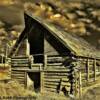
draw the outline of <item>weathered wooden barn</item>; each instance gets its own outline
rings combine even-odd
[[[25,85],[23,86],[27,87],[30,79],[33,80],[34,85],[34,89],[40,89],[41,92],[51,92],[67,94],[72,94],[76,95],[77,94],[81,95],[83,90],[84,90],[84,87],[91,83],[92,83],[96,82],[99,78],[100,74],[100,54],[98,50],[97,50],[93,47],[87,42],[83,39],[72,33],[68,33],[62,30],[62,28],[56,25],[54,25],[38,17],[32,15],[28,13],[25,13],[25,28],[23,32],[20,35],[9,55],[10,58],[11,56],[12,62],[11,60],[12,66],[12,78],[18,80],[20,84]]]

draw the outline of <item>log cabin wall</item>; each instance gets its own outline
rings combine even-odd
[[[41,92],[48,92],[46,91],[56,93],[60,93],[64,95],[72,93],[73,89],[73,73],[72,75],[73,67],[75,66],[71,66],[70,57],[66,56],[61,57],[61,56],[60,56],[51,55],[47,56],[45,60],[46,60],[45,63],[46,61],[46,66],[44,66],[44,69],[41,73]]]
[[[100,59],[90,58],[92,57],[88,58],[90,57],[79,57],[77,60],[77,65],[75,69],[76,69],[75,72],[75,83],[73,89],[74,87],[74,91],[75,95],[79,96],[81,98],[82,95],[86,87],[91,86],[97,83],[100,77]]]
[[[70,77],[72,77],[71,72],[72,69],[70,67],[71,62],[68,62],[70,58],[70,50],[69,50],[62,45],[56,38],[47,31],[43,31],[45,32],[44,35],[44,70],[45,71],[41,72],[41,78],[42,76],[41,81],[42,79],[41,86],[41,92],[48,92],[46,91],[51,92],[60,93],[62,92],[63,94],[68,92],[69,94],[72,90],[72,85]]]
[[[38,55],[42,54],[43,57],[41,62],[41,56],[35,57],[34,58],[34,60],[37,59],[32,66],[34,65],[36,68],[36,65],[34,64],[40,65],[38,64],[42,63],[44,68],[40,69],[37,68],[40,73],[41,81],[40,79],[41,87],[41,92],[49,92],[58,93],[62,93],[65,95],[69,93],[77,95],[79,94],[80,98],[82,95],[82,93],[84,89],[87,85],[88,84],[96,82],[98,79],[100,75],[100,59],[97,59],[89,57],[76,57],[76,61],[74,62],[71,58],[70,52],[65,45],[65,43],[63,46],[60,40],[53,36],[53,33],[51,33],[40,24],[36,21],[34,20],[33,20],[29,23],[31,23],[33,28],[32,29],[29,33],[28,35],[28,39],[30,44],[30,55],[31,53],[34,56]],[[20,67],[21,68],[19,63],[18,62],[18,66],[16,66],[16,62],[15,64],[15,68],[16,67]],[[21,51],[22,47],[18,50],[21,52],[26,52],[22,50]],[[78,45],[77,41],[74,45]],[[29,62],[27,67],[28,69],[29,67]],[[65,41],[66,45],[68,44]],[[85,52],[86,53],[85,51],[83,54],[83,56]],[[83,48],[84,50],[86,49],[84,48]],[[23,63],[23,61],[20,62]],[[28,63],[24,64],[27,65],[27,64]],[[32,68],[29,69],[32,70]],[[17,73],[16,70],[15,73]],[[67,36],[66,39],[68,38]],[[74,40],[72,43],[73,44]],[[79,44],[81,45],[80,42]],[[16,76],[15,74],[14,77]],[[82,49],[81,47],[80,49]],[[12,67],[14,68],[14,66]],[[28,31],[28,28],[27,29]],[[17,80],[17,77],[16,78]],[[23,79],[24,81],[24,78]]]
[[[15,56],[28,56],[30,52],[30,47],[28,41],[28,39],[24,39],[20,44],[17,50],[16,51]]]
[[[63,46],[61,42],[58,41],[60,40],[57,40],[54,36],[49,33],[51,32],[45,31],[44,36],[44,54],[49,55],[69,55],[70,54],[70,50],[68,50],[65,46],[64,48],[64,44]]]

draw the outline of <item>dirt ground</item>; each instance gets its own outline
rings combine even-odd
[[[100,100],[100,86],[98,86],[93,88],[91,89],[90,89],[83,95],[84,99],[82,100]]]

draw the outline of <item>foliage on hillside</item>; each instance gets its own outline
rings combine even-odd
[[[25,6],[24,5],[26,11],[28,11],[32,12],[33,15],[38,16],[39,16],[52,23],[58,26],[67,32],[74,33],[78,35],[83,38],[94,46],[98,49],[100,49],[100,18],[100,5],[98,5],[92,2],[66,2],[63,0],[49,0],[44,2],[30,3],[26,3]]]
[[[90,2],[67,2],[67,0],[21,0],[4,0],[5,3],[7,1],[19,4],[24,5],[25,10],[28,11],[32,12],[33,15],[39,16],[52,23],[55,25],[56,25],[61,28],[67,32],[72,33],[74,33],[78,35],[83,38],[93,46],[98,49],[100,49],[100,7],[99,3],[94,3],[94,0],[93,0]],[[21,25],[9,25],[8,23],[1,21],[0,22],[0,47],[2,47],[0,50],[0,55],[1,53],[3,54],[5,53],[5,49],[7,44],[8,43],[10,47],[11,50],[11,48],[14,44],[20,33]],[[77,1],[75,0],[70,0],[73,1]],[[28,1],[33,1],[33,3],[31,2]],[[76,0],[79,1],[81,0]],[[86,1],[88,0],[83,0]],[[25,2],[26,1],[28,2]],[[38,2],[39,1],[41,2]],[[23,2],[25,3],[22,3]]]
[[[5,54],[5,49],[10,48],[11,50],[11,48],[14,44],[16,39],[18,38],[19,32],[17,28],[18,27],[19,29],[19,26],[14,25],[10,25],[7,23],[0,21],[0,54]]]

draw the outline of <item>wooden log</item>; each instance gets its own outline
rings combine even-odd
[[[71,74],[66,72],[60,72],[62,71],[58,72],[54,72],[56,71],[52,72],[44,73],[45,77],[47,75],[48,76],[52,76],[50,77],[54,76],[58,76],[56,77],[60,76],[63,77],[61,76],[66,76],[66,77]]]
[[[62,82],[62,86],[72,87],[70,86],[72,85],[68,82]]]
[[[94,82],[96,79],[96,60],[94,60]]]
[[[45,82],[60,82],[60,79],[44,79]]]
[[[47,92],[52,92],[56,93],[57,91],[57,90],[52,88],[48,88],[44,87],[44,92],[45,90],[47,94]]]
[[[10,74],[13,76],[19,76],[23,77],[25,73],[16,73],[18,74],[15,73]]]
[[[25,79],[25,75],[24,77],[20,76],[12,76],[12,78],[21,79]]]
[[[25,71],[17,70],[11,70],[12,73],[25,73]]]
[[[74,91],[76,97],[78,90],[78,83],[77,74],[75,72],[75,90]]]
[[[41,82],[39,83],[41,83],[40,90],[41,94],[44,90],[44,72],[41,72],[40,74],[40,78]]]
[[[52,57],[54,58],[48,58],[47,61],[49,63],[62,63],[67,59],[62,58],[54,57],[56,58]]]
[[[81,72],[79,72],[79,96],[80,100],[82,96],[82,81]]]
[[[35,70],[40,71],[41,70],[40,67],[33,67],[32,70],[37,71]]]
[[[69,79],[69,76],[65,75],[45,75],[44,78],[52,78],[57,79],[55,78],[59,79],[64,78]]]
[[[47,59],[63,59],[63,57],[59,56],[52,56],[51,58],[49,55]]]
[[[56,71],[57,70],[66,71],[67,71],[67,72],[72,70],[70,69],[69,69],[66,67],[61,67],[63,66],[57,67],[54,66],[50,67],[48,66],[46,70],[51,70]]]
[[[27,88],[27,82],[28,80],[27,75],[28,75],[26,71],[24,74],[24,80],[25,88]]]
[[[25,73],[25,71],[17,70],[13,70],[10,72],[14,73],[12,72],[17,73]]]
[[[19,58],[15,59],[17,58],[12,58],[11,61],[29,61],[29,58]]]
[[[62,66],[49,66],[46,68],[51,69],[58,69],[62,70],[64,69],[67,70],[71,70],[66,67]]]
[[[52,65],[48,65],[49,68],[63,68],[70,69],[69,66],[62,65],[58,65],[54,64]]]
[[[69,78],[66,77],[65,79],[63,76],[62,81],[62,82],[66,82],[69,81]]]
[[[52,76],[54,77],[48,76],[44,76],[44,78],[51,79],[61,79],[62,77],[63,76],[58,76],[60,77],[56,76]],[[66,78],[67,79],[63,81],[69,81],[69,77],[68,79],[66,76],[62,78]]]
[[[11,64],[28,64],[30,62],[28,61],[12,61]]]
[[[94,73],[91,73],[90,75],[90,79],[94,79]],[[82,81],[84,81],[85,79],[85,82],[87,78],[84,76],[82,76]],[[96,77],[100,76],[100,72],[96,72]]]
[[[24,75],[20,74],[13,74],[10,76],[15,77],[24,77]]]
[[[44,55],[44,67],[46,70],[47,64],[47,55]]]
[[[27,67],[30,65],[28,64],[14,64],[11,66],[18,67],[18,66],[23,67],[23,66]]]
[[[12,57],[10,58],[12,59],[28,59],[28,56],[14,56]]]
[[[45,69],[44,72],[56,72],[54,73],[58,72],[62,72],[61,73],[67,72],[67,73],[71,71],[69,70],[58,70],[54,69],[56,70],[50,69]]]
[[[10,68],[11,66],[11,65],[3,63],[1,65],[0,63],[0,68]]]
[[[44,84],[44,88],[47,87],[45,88],[50,88],[57,89],[57,86],[52,85]]]
[[[24,73],[10,73],[13,75],[19,75],[24,76]]]
[[[11,70],[12,72],[16,72],[17,74],[17,72],[20,73],[24,73],[26,71],[24,70],[19,70],[21,69],[17,70],[16,68]]]
[[[89,59],[87,59],[87,81],[89,81],[89,72],[90,74],[89,69]]]
[[[60,63],[48,63],[48,66],[62,66],[64,64]]]
[[[61,71],[65,71],[69,72],[71,71],[65,68],[49,68],[48,66],[47,70],[50,71],[48,70],[59,71],[60,70]]]
[[[45,81],[44,84],[48,85],[52,85],[57,86],[59,85],[59,82],[55,83],[53,82],[49,82]]]

